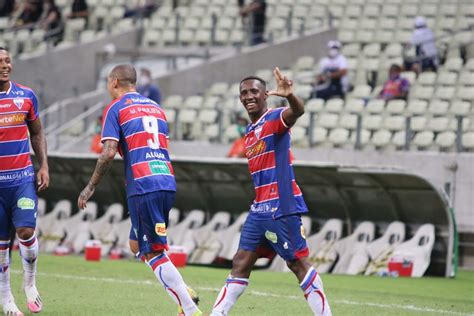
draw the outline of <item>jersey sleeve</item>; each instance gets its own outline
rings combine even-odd
[[[32,91],[31,96],[31,100],[32,104],[30,108],[29,107],[27,117],[26,119],[29,121],[33,121],[37,119],[39,114],[38,111],[38,100],[35,94]]]
[[[273,117],[267,122],[271,123],[269,124],[270,128],[270,133],[279,134],[281,134],[285,132],[289,129],[289,126],[285,123],[282,115],[284,111],[288,109],[288,107],[281,107],[283,108],[278,108],[274,110],[269,114]]]
[[[118,111],[114,107],[110,106],[104,110],[103,119],[102,133],[101,142],[108,140],[113,140],[120,141],[120,128],[118,115]]]

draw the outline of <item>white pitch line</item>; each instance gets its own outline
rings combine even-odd
[[[434,313],[467,316],[474,316],[474,313],[466,313],[435,309],[427,307],[420,307],[412,305],[385,304],[366,302],[359,302],[342,299],[344,300],[332,300],[332,304],[339,304],[372,307],[376,307],[384,309],[395,309],[419,312]],[[84,281],[113,283],[142,285],[155,286],[161,286],[157,281],[145,280],[120,279],[112,278],[102,278],[82,276],[51,273],[38,272],[39,277],[40,276],[61,278],[64,279]],[[281,298],[284,298],[292,300],[299,300],[304,301],[303,296],[287,295],[281,295],[252,290],[247,293],[255,296]],[[219,292],[221,288],[201,287],[197,287],[194,289],[198,290],[212,292]],[[11,270],[12,273],[19,274],[23,274],[23,271],[17,270]]]

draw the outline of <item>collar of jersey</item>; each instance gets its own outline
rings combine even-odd
[[[251,124],[252,127],[254,127],[260,123],[260,122],[266,115],[267,114],[272,110],[272,108],[268,108],[266,112],[263,114],[262,115],[256,122]]]

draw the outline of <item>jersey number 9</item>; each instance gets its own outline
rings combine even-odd
[[[158,119],[152,116],[143,116],[142,119],[143,126],[146,133],[150,134],[148,139],[147,142],[148,146],[152,149],[159,149],[160,147],[159,138]]]

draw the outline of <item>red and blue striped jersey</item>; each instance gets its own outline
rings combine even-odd
[[[34,180],[34,171],[30,156],[30,149],[28,135],[28,121],[35,121],[38,117],[38,101],[34,92],[30,88],[11,81],[9,91],[4,92],[0,92],[0,188],[17,186]]]
[[[256,196],[254,201],[250,209],[250,214],[262,219],[275,218],[287,215],[305,213],[307,212],[307,207],[305,203],[300,189],[296,183],[291,159],[290,140],[290,130],[283,120],[282,113],[287,108],[278,108],[276,109],[268,109],[257,122],[248,125],[245,137],[246,151],[246,156],[248,159],[249,170],[253,180]]]
[[[103,116],[102,142],[109,139],[119,141],[119,152],[124,159],[127,195],[128,197],[156,191],[176,191],[176,184],[167,146],[168,128],[166,117],[162,108],[155,102],[132,91],[113,101],[105,108]]]

